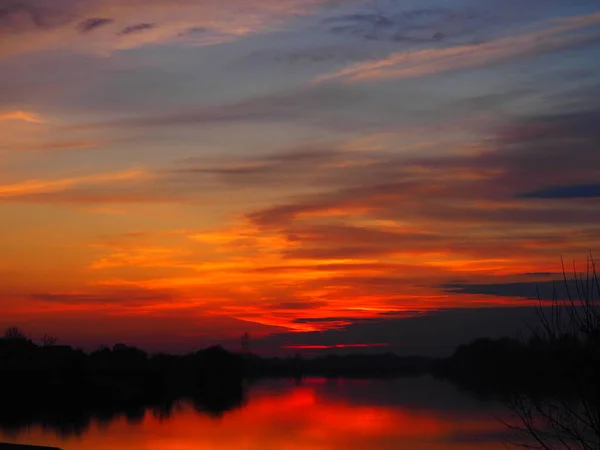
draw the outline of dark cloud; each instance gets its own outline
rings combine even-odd
[[[509,171],[510,182],[521,176],[526,176],[529,182],[547,185],[549,178],[558,184],[564,180],[580,184],[582,178],[595,179],[600,175],[600,155],[597,144],[600,139],[600,102],[590,102],[596,107],[572,113],[559,113],[516,121],[499,132],[498,139],[498,150],[482,161],[488,164],[499,163]]]
[[[96,294],[80,294],[58,293],[35,293],[30,298],[51,303],[56,303],[74,305],[121,305],[125,306],[142,305],[149,305],[157,303],[164,303],[170,301],[174,298],[173,293],[165,291],[149,290],[138,288],[112,290]]]
[[[354,323],[374,321],[379,319],[374,318],[354,317],[322,317],[320,318],[298,318],[293,320],[294,323],[302,324],[313,323]]]
[[[213,176],[226,184],[241,184],[246,185],[264,182],[272,184],[289,184],[291,180],[301,178],[310,171],[313,176],[316,169],[324,172],[329,170],[332,164],[343,159],[344,155],[330,144],[311,148],[304,148],[291,151],[265,155],[261,157],[256,157],[241,159],[233,163],[231,161],[216,163],[199,158],[188,159],[177,163],[186,167],[170,171],[173,175],[184,174]]]
[[[294,345],[321,345],[326,346],[358,343],[367,344],[389,343],[389,350],[402,355],[417,354],[427,356],[449,356],[458,345],[466,343],[481,337],[497,338],[505,336],[516,337],[528,331],[528,325],[534,325],[538,322],[535,308],[525,307],[516,308],[484,308],[452,309],[433,311],[419,316],[363,321],[319,332],[291,333],[279,333],[254,341],[255,346],[265,349],[271,349]],[[381,352],[381,348],[365,348],[360,351]],[[356,353],[356,349],[348,349],[349,353]]]
[[[426,314],[427,313],[423,311],[413,310],[400,310],[396,311],[385,311],[378,314],[378,315],[383,317],[387,316],[392,317],[396,317],[400,318],[401,317],[405,318],[418,316]]]
[[[269,308],[275,310],[307,310],[321,307],[327,305],[327,302],[311,301],[294,301],[292,302],[283,302],[270,305],[269,304]]]
[[[202,34],[206,33],[210,31],[210,29],[206,27],[193,27],[180,34],[180,36],[193,35],[198,34]]]
[[[582,184],[578,185],[564,186],[551,187],[535,191],[523,193],[517,195],[522,198],[554,199],[585,198],[600,197],[600,184]]]
[[[105,18],[89,18],[79,23],[78,29],[83,33],[89,32],[93,30],[109,24],[113,22],[113,19]]]
[[[322,224],[317,225],[297,225],[286,227],[284,232],[287,237],[288,241],[297,244],[283,252],[284,256],[291,259],[324,259],[373,257],[392,253],[402,248],[437,248],[443,240],[442,235],[432,233],[411,231],[389,231],[373,228],[336,224]],[[389,271],[401,270],[403,265],[390,264],[386,265],[370,265],[364,264],[353,268],[357,270],[372,270],[376,268]],[[328,269],[338,270],[343,269],[344,265],[323,266],[324,271]],[[352,267],[345,266],[351,271]]]
[[[440,286],[445,292],[459,294],[476,294],[503,297],[514,297],[526,299],[536,299],[547,301],[558,299],[568,299],[570,295],[576,298],[577,288],[577,283],[573,280],[566,280],[557,279],[552,280],[525,282],[499,283],[482,284],[472,283],[450,283]]]
[[[152,29],[157,27],[157,25],[153,23],[142,23],[135,25],[129,26],[123,29],[119,34],[120,35],[128,35],[148,30]]]
[[[454,9],[435,7],[406,10],[390,7],[381,9],[326,18],[323,23],[331,33],[376,41],[388,41],[411,44],[439,42],[451,39],[472,39],[478,31],[487,30],[496,23],[494,17],[474,9]]]
[[[65,1],[50,2],[35,0],[9,1],[0,2],[0,31],[16,32],[17,33],[37,29],[47,29],[62,25],[70,21],[73,17],[72,8],[73,2],[69,0]]]
[[[581,186],[580,179],[600,179],[600,153],[596,145],[600,140],[600,104],[597,108],[572,113],[515,119],[493,132],[489,150],[472,154],[431,158],[398,157],[384,154],[374,155],[370,163],[329,168],[328,183],[338,188],[312,197],[307,197],[249,214],[249,219],[262,226],[278,226],[291,223],[301,217],[316,215],[332,210],[358,211],[362,209],[369,215],[393,219],[409,217],[427,221],[552,224],[556,226],[572,224],[592,224],[600,221],[600,210],[590,203],[598,187],[594,184]],[[565,190],[545,192],[549,180],[560,186],[575,186]],[[314,165],[315,170],[307,172],[315,182],[319,181],[319,167]],[[582,202],[567,205],[559,200],[574,198],[576,193]],[[538,202],[543,198],[551,198],[558,201]],[[267,183],[268,175],[255,183]],[[490,207],[481,207],[475,203],[486,202]],[[535,195],[522,196],[523,192],[539,193]]]

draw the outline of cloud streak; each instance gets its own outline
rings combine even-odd
[[[342,81],[347,82],[373,82],[390,79],[411,78],[432,75],[450,71],[470,69],[530,56],[562,50],[577,46],[600,42],[600,31],[594,30],[584,33],[574,32],[600,25],[600,12],[587,15],[556,20],[547,27],[515,36],[504,37],[481,43],[396,53],[390,55],[384,59],[373,62],[358,63],[336,72],[316,77],[316,82]]]
[[[578,185],[564,186],[551,187],[531,192],[519,194],[519,197],[524,198],[553,199],[562,199],[591,198],[600,197],[600,184],[582,184]]]
[[[202,28],[207,30],[206,36],[194,36],[193,45],[209,44],[230,41],[258,31],[295,14],[305,14],[323,4],[326,0],[311,0],[307,1],[287,0],[276,2],[272,0],[258,0],[251,3],[237,0],[225,4],[207,0],[194,1],[184,0],[154,0],[146,1],[136,0],[125,3],[117,0],[92,0],[84,2],[69,0],[56,0],[50,4],[37,0],[21,0],[0,11],[0,56],[10,56],[57,48],[86,52],[106,54],[116,50],[175,41],[183,36],[188,30]],[[94,37],[92,42],[87,35]],[[121,31],[116,33],[113,27]]]
[[[144,32],[142,31],[150,30],[156,27],[157,27],[157,25],[152,23],[140,23],[142,24],[132,25],[127,27],[122,30],[119,34],[123,36],[129,35],[135,33]]]
[[[111,183],[127,182],[141,180],[148,177],[148,174],[140,170],[128,170],[130,171],[117,172],[65,178],[49,180],[35,179],[9,184],[0,185],[0,200],[17,200],[26,197],[39,194],[53,194],[66,191],[77,186]]]
[[[10,112],[0,113],[0,121],[23,121],[29,123],[38,124],[42,124],[46,121],[40,116],[36,114],[23,111],[12,111]]]
[[[87,33],[104,26],[109,24],[113,22],[113,19],[107,18],[91,18],[83,21],[79,24],[79,28],[82,33]]]

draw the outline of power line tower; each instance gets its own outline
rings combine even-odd
[[[241,350],[243,354],[249,354],[250,352],[250,336],[247,332],[242,335],[241,340]]]

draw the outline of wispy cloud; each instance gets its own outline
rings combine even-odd
[[[553,199],[564,199],[589,198],[600,197],[600,184],[589,183],[591,184],[582,184],[566,186],[555,186],[529,192],[519,194],[519,197],[524,198]]]
[[[492,28],[498,17],[475,8],[462,6],[458,4],[453,7],[427,6],[412,9],[403,4],[391,4],[378,8],[375,2],[371,8],[363,4],[361,8],[354,12],[328,17],[321,22],[331,33],[355,40],[359,38],[369,41],[389,41],[399,44],[421,44],[425,43],[434,44],[439,42],[464,38],[470,38],[481,30]]]
[[[170,0],[130,1],[125,3],[119,0],[75,2],[70,0],[54,0],[51,5],[34,0],[22,0],[3,11],[0,20],[0,56],[7,56],[53,48],[69,49],[77,51],[107,54],[115,50],[182,39],[188,30],[203,28],[207,30],[204,37],[188,36],[194,45],[204,42],[208,45],[229,40],[254,33],[294,14],[306,13],[331,0],[311,0],[307,1],[291,0],[280,1],[260,0],[249,3],[239,0],[222,3],[205,0],[194,2],[187,0]],[[121,33],[116,33],[111,29],[113,25],[121,28]]]
[[[7,150],[26,151],[60,151],[97,148],[106,143],[105,141],[79,140],[66,140],[64,141],[44,141],[37,143],[33,143],[14,145],[6,145]]]
[[[37,114],[18,110],[20,111],[13,111],[2,113],[0,113],[0,121],[22,121],[30,123],[39,124],[45,123],[46,121],[44,118]]]
[[[86,176],[70,177],[55,179],[35,179],[9,184],[0,185],[0,199],[4,200],[22,197],[34,194],[39,194],[54,193],[81,185],[92,184],[96,184],[132,181],[147,179],[149,175],[145,172],[141,170],[127,170],[129,171],[116,172],[90,175]]]
[[[118,34],[123,35],[127,35],[135,33],[141,32],[155,28],[157,25],[153,23],[142,23],[140,24],[132,25],[125,28]]]
[[[561,50],[575,46],[594,43],[600,41],[600,30],[592,30],[585,33],[575,32],[600,25],[600,12],[592,14],[554,20],[544,28],[514,36],[504,37],[481,43],[440,48],[394,53],[383,59],[372,62],[359,63],[333,73],[316,77],[316,82],[339,80],[349,82],[359,82],[363,81],[374,82],[379,80],[420,77],[449,71],[469,69],[529,56]]]
[[[104,26],[112,23],[114,19],[106,18],[90,18],[83,21],[79,24],[79,28],[82,33],[86,33]]]
[[[468,294],[481,294],[491,296],[514,297],[525,299],[532,299],[544,301],[549,301],[557,299],[562,300],[567,300],[570,294],[577,292],[578,287],[576,282],[572,281],[565,282],[562,278],[552,280],[539,280],[527,282],[465,283],[449,283],[441,286],[446,292]]]

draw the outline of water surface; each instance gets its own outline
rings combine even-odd
[[[305,379],[300,382],[293,380],[264,380],[249,386],[244,404],[219,416],[199,411],[189,402],[179,402],[169,411],[151,409],[106,420],[93,420],[87,428],[76,433],[60,433],[55,430],[34,425],[17,433],[5,433],[2,440],[6,442],[56,446],[66,450],[92,450],[101,449],[124,450],[263,450],[267,449],[288,450],[392,450],[438,450],[505,449],[502,439],[507,438],[505,427],[494,417],[502,413],[502,406],[494,402],[479,400],[458,391],[453,385],[427,377],[386,380]]]

